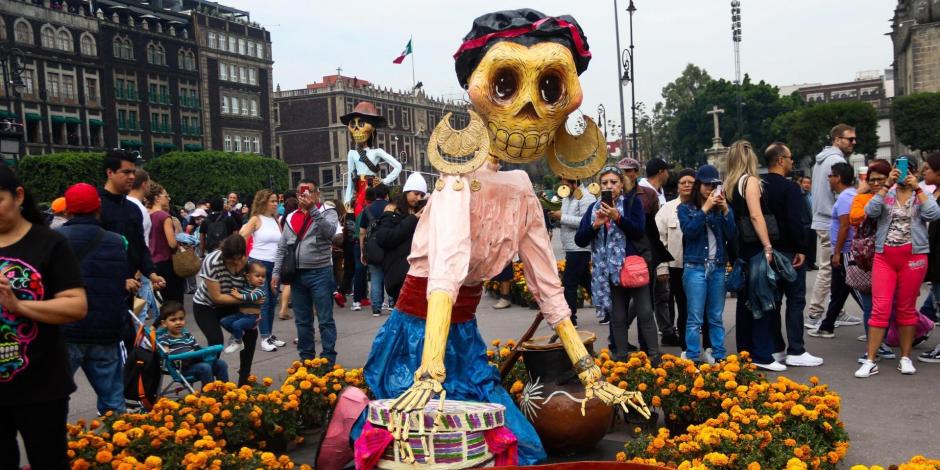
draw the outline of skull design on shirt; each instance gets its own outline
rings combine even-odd
[[[0,383],[11,381],[15,375],[25,370],[29,365],[28,348],[38,335],[38,326],[34,321],[10,312],[5,307],[0,310]],[[44,295],[44,288],[40,273],[31,266],[18,259],[0,258],[0,275],[4,276],[10,283],[17,298],[21,300],[42,300]]]

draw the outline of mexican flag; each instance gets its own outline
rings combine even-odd
[[[412,54],[412,42],[410,38],[404,49],[398,57],[393,60],[393,64],[401,64],[407,55]]]

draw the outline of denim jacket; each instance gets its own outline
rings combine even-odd
[[[911,226],[912,254],[919,254],[930,253],[930,244],[927,223],[940,219],[940,207],[933,197],[928,197],[926,202],[921,203],[913,193],[914,200],[912,205]],[[896,202],[896,187],[892,187],[885,198],[877,194],[865,205],[865,213],[868,218],[877,219],[877,229],[875,243],[875,249],[876,253],[882,253],[891,220],[891,212],[890,207]]]
[[[767,313],[771,312],[778,307],[777,302],[777,291],[778,279],[788,282],[793,282],[796,278],[796,273],[788,257],[773,249],[773,268],[767,261],[764,253],[757,253],[748,260],[747,271],[747,282],[748,296],[747,305],[755,319],[760,319]]]
[[[687,263],[704,264],[708,258],[709,249],[706,225],[714,234],[716,245],[716,262],[723,265],[726,261],[726,240],[733,240],[736,236],[736,228],[733,211],[729,208],[728,214],[721,214],[721,210],[714,210],[706,213],[692,203],[678,205],[678,218],[683,237],[683,261]]]

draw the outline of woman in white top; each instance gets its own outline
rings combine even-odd
[[[272,292],[270,288],[271,277],[274,267],[274,262],[277,245],[281,237],[281,228],[276,219],[277,207],[277,196],[269,190],[264,189],[256,192],[252,206],[250,218],[246,224],[242,226],[239,232],[245,238],[252,237],[252,242],[249,254],[249,262],[259,262],[266,267],[266,279],[264,287],[266,299],[261,311],[259,328],[261,339],[261,348],[265,351],[274,351],[279,347],[283,347],[286,343],[277,339],[272,333],[272,326],[275,307],[278,305],[277,292]]]

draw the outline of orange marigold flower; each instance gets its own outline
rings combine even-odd
[[[96,455],[96,460],[98,463],[105,464],[109,463],[114,458],[111,452],[107,450],[100,450]]]

